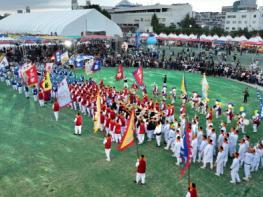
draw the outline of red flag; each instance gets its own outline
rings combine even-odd
[[[121,142],[118,147],[118,150],[121,151],[125,150],[126,149],[134,144],[134,137],[135,121],[135,112],[133,109],[129,120],[128,123],[126,130],[121,140]]]
[[[141,65],[138,69],[133,72],[134,77],[136,81],[138,84],[138,85],[142,86],[143,84],[143,68]]]
[[[120,64],[118,68],[118,73],[117,71],[116,79],[117,81],[123,79],[124,75],[123,66]]]
[[[30,66],[26,71],[25,69],[24,73],[26,76],[26,81],[28,86],[30,86],[34,85],[38,83],[38,77],[37,70],[35,65]]]

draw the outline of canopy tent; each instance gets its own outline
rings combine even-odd
[[[0,21],[0,33],[11,33],[22,34],[43,35],[47,35],[70,36],[80,36],[84,32],[105,32],[107,35],[112,36],[117,35],[121,37],[123,36],[122,32],[119,26],[96,10],[94,9],[86,9],[84,10],[75,10],[59,11],[37,12],[11,15],[1,20]]]

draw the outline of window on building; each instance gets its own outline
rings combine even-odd
[[[238,24],[242,24],[242,21],[238,21]]]
[[[230,24],[230,21],[226,21],[226,24]]]
[[[247,24],[247,21],[244,21],[245,24]]]
[[[234,24],[236,24],[236,21],[231,22]]]
[[[226,30],[229,30],[229,27],[226,27]]]
[[[235,30],[237,29],[234,27],[232,27],[233,32]]]
[[[246,18],[246,15],[243,15],[240,17],[245,18]]]
[[[256,18],[257,15],[252,16],[255,18]]]
[[[236,18],[236,16],[234,15],[228,15],[227,18]]]

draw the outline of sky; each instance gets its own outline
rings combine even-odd
[[[72,0],[0,0],[0,14],[2,14],[6,12],[13,13],[17,10],[20,9],[25,9],[26,5],[30,6],[31,10],[36,11],[57,10],[61,10],[70,9],[71,1]],[[142,0],[130,0],[131,3],[142,3],[142,1],[144,5],[149,5],[159,3],[165,4],[180,3],[189,3],[193,6],[193,10],[196,11],[220,11],[222,6],[232,5],[235,0]],[[92,5],[93,4],[98,4],[106,6],[113,6],[117,4],[120,0],[91,0]],[[261,6],[263,6],[263,0],[257,0],[257,4]],[[79,4],[85,4],[85,0],[79,0]]]

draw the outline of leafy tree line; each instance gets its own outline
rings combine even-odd
[[[101,13],[108,18],[111,19],[111,16],[107,10],[103,9],[98,5],[96,4],[91,4],[93,5],[85,6],[84,5],[83,9],[95,9],[99,12]]]
[[[203,34],[210,35],[208,34],[213,35],[217,34],[218,36],[225,35],[231,35],[232,37],[245,35],[248,38],[258,35],[262,36],[263,38],[263,30],[257,31],[250,31],[246,28],[243,30],[241,30],[229,32],[224,31],[224,29],[216,27],[215,27],[211,29],[205,27],[203,28],[199,26],[196,22],[194,18],[193,18],[188,15],[180,22],[176,25],[177,24],[172,24],[168,27],[165,27],[164,24],[159,23],[159,19],[157,17],[155,13],[152,17],[151,24],[153,28],[153,31],[158,34],[160,33],[164,33],[168,34],[173,33],[178,34],[183,33],[188,35],[192,34],[199,35]]]

